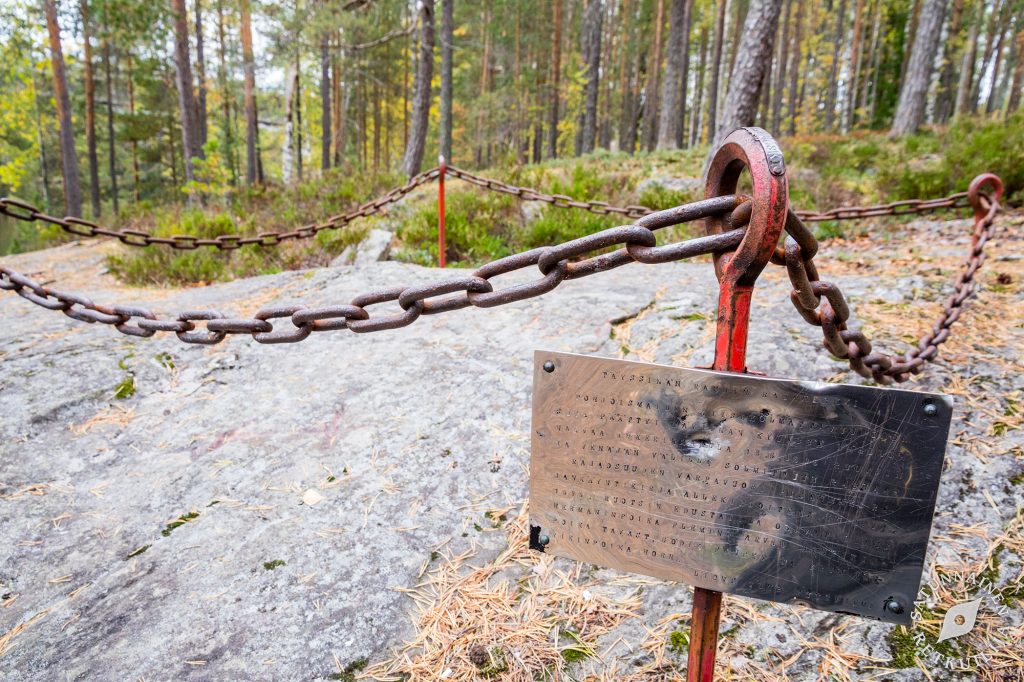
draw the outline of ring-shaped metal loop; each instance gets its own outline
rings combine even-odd
[[[733,253],[715,255],[716,273],[720,279],[744,287],[752,286],[774,252],[786,220],[788,208],[788,190],[783,153],[768,133],[760,128],[748,127],[734,130],[725,140],[714,156],[708,170],[705,192],[707,198],[735,194],[739,177],[744,169],[748,169],[753,183],[753,192],[750,220],[744,238]],[[717,234],[725,231],[725,220],[719,216],[712,216],[706,219],[707,234]]]
[[[309,325],[314,332],[346,329],[348,320],[365,320],[369,318],[368,313],[362,308],[351,305],[338,305],[313,308],[303,308],[292,314],[292,322],[296,327]]]
[[[619,244],[638,244],[646,246],[655,246],[657,242],[656,237],[652,231],[646,227],[638,225],[630,225],[611,228],[566,242],[557,246],[550,247],[541,255],[537,264],[542,274],[546,275],[562,261],[566,261],[580,255]]]
[[[468,296],[452,297],[438,301],[432,301],[426,300],[434,297],[461,291],[467,293],[488,293],[493,291],[493,287],[486,279],[475,276],[464,276],[406,288],[398,297],[399,305],[406,311],[419,301],[423,308],[423,314],[434,314],[471,306]]]
[[[273,325],[270,325],[272,331],[255,333],[251,334],[258,343],[269,344],[293,343],[303,340],[313,332],[313,324],[296,325],[292,331],[273,331]],[[285,317],[292,318],[294,314],[305,309],[302,305],[290,305],[288,306],[273,306],[259,310],[254,317],[260,321]]]
[[[974,210],[975,220],[981,220],[987,216],[990,206],[985,206],[983,199],[997,203],[1001,200],[1004,187],[1001,179],[993,173],[984,173],[975,177],[970,183],[967,194],[969,202]],[[984,193],[981,189],[986,185],[991,185],[993,197]]]

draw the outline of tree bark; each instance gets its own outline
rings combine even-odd
[[[943,123],[949,120],[955,109],[955,81],[956,77],[955,70],[959,55],[964,46],[961,32],[965,0],[953,0],[949,25],[946,42],[944,47],[942,64],[935,101],[935,122]]]
[[[95,83],[93,67],[93,57],[91,41],[91,27],[88,0],[81,0],[80,7],[83,36],[83,56],[85,99],[85,121],[87,145],[87,153],[90,182],[90,194],[92,214],[93,218],[99,218],[102,212],[95,124]]]
[[[799,101],[799,77],[802,66],[802,32],[804,20],[804,0],[794,0],[797,4],[794,33],[791,58],[788,111],[789,119],[789,135],[795,135]]]
[[[789,32],[793,0],[786,0],[783,11],[783,23],[781,40],[777,48],[777,55],[776,62],[777,66],[775,82],[771,106],[770,129],[774,135],[778,135],[780,130],[783,93],[787,72],[790,37]]]
[[[690,147],[695,146],[701,138],[701,129],[703,110],[703,100],[706,67],[708,52],[708,32],[706,26],[702,26],[700,36],[700,59],[697,74],[697,80],[695,89],[696,100],[691,112]]]
[[[133,195],[134,203],[140,202],[140,168],[138,156],[138,142],[134,135],[130,141],[133,175]],[[133,58],[129,51],[127,62],[127,84],[129,103],[129,115],[134,118],[136,111],[134,89],[134,79]]]
[[[718,0],[718,10],[716,19],[714,44],[712,56],[711,79],[709,90],[709,98],[707,128],[707,140],[710,144],[715,136],[718,114],[717,109],[724,36],[727,0]]]
[[[235,144],[235,128],[232,115],[231,103],[233,99],[229,90],[226,57],[226,34],[223,7],[223,0],[217,0],[218,58],[218,81],[221,92],[223,121],[222,125],[225,142],[224,152],[230,171],[230,181],[233,186],[237,184],[238,171]]]
[[[977,43],[979,31],[979,20],[975,19],[971,24],[969,32],[967,48],[965,48],[960,68],[960,77],[958,83],[956,103],[954,115],[958,116],[970,112],[971,98],[977,54]]]
[[[602,39],[603,5],[602,0],[589,0],[584,16],[584,53],[587,69],[587,78],[583,118],[581,152],[585,154],[593,152],[595,147],[597,131],[598,96],[600,81]]]
[[[994,53],[994,63],[992,71],[991,86],[986,104],[986,113],[991,114],[996,110],[999,99],[998,86],[1002,60],[1002,47],[1005,35],[1009,27],[1004,27],[1001,22],[998,32],[998,36]]]
[[[255,84],[255,68],[252,44],[251,19],[249,0],[240,0],[239,4],[241,23],[241,38],[243,57],[244,85],[244,100],[246,123],[246,137],[247,163],[246,180],[249,185],[256,183],[260,178],[258,153],[258,123],[256,109]]]
[[[332,152],[331,148],[332,138],[332,100],[330,46],[330,36],[328,31],[324,31],[321,36],[320,51],[321,81],[320,85],[321,105],[321,170],[327,170],[331,168]]]
[[[453,161],[451,147],[452,143],[453,71],[453,33],[454,29],[453,10],[453,0],[441,0],[442,8],[441,37],[441,73],[440,96],[440,154],[449,162]]]
[[[847,132],[853,128],[860,77],[862,54],[863,12],[863,0],[855,0],[854,22],[850,64],[851,76],[851,84],[848,89],[845,110],[845,119],[844,128]]]
[[[782,4],[782,0],[752,0],[744,24],[736,64],[731,77],[723,115],[705,162],[705,174],[716,149],[726,136],[736,128],[753,124],[755,118],[759,92],[767,63],[772,51]]]
[[[987,23],[985,43],[981,68],[977,73],[972,85],[971,94],[969,104],[971,113],[976,111],[980,103],[981,94],[980,90],[982,82],[993,58],[997,31],[1002,29],[1000,19],[1002,12],[1003,4],[1002,0],[995,0]]]
[[[666,59],[665,78],[662,91],[662,102],[657,145],[657,149],[672,149],[680,146],[681,131],[685,126],[685,83],[689,48],[690,18],[691,0],[671,0],[670,17],[670,30],[668,40],[668,51]]]
[[[549,158],[556,158],[558,154],[558,132],[561,64],[562,0],[553,0],[552,5],[552,40],[551,75],[549,81],[549,92],[548,153]]]
[[[434,0],[419,0],[421,29],[420,52],[415,76],[411,128],[403,162],[403,168],[406,174],[411,177],[419,173],[421,169],[429,120],[429,114],[431,98],[431,83],[433,75],[434,49]]]
[[[923,4],[910,59],[890,133],[894,136],[900,136],[912,133],[924,122],[925,102],[933,68],[938,42],[936,38],[940,33],[945,11],[946,0],[925,0]]]
[[[193,158],[202,158],[202,149],[198,129],[196,104],[193,92],[193,82],[189,49],[189,36],[185,0],[172,0],[172,8],[174,13],[175,57],[183,150],[186,184],[192,182],[195,178]]]
[[[119,194],[117,178],[113,101],[113,79],[111,73],[110,43],[105,37],[102,44],[105,76],[108,143],[108,158],[112,205],[115,216],[119,213]]]
[[[1017,46],[1017,56],[1009,93],[1007,107],[1007,115],[1013,114],[1019,108],[1022,94],[1021,91],[1024,84],[1024,26],[1018,32],[1016,36]]]
[[[657,143],[659,99],[661,84],[661,64],[663,57],[664,0],[656,0],[656,9],[654,31],[654,37],[647,66],[647,84],[644,91],[644,103],[642,129],[642,148],[653,152]]]
[[[60,32],[54,0],[44,0],[43,4],[48,30],[55,98],[60,131],[60,141],[66,214],[75,217],[82,217],[82,203],[70,103],[67,87],[63,54],[60,39]]]
[[[199,143],[200,147],[205,147],[208,137],[206,69],[204,51],[204,38],[202,20],[202,0],[195,0],[196,65],[197,69],[197,120]]]
[[[843,35],[843,28],[846,11],[846,0],[840,0],[836,20],[833,41],[833,49],[831,69],[825,111],[825,129],[830,132],[834,126],[836,101],[838,86],[839,65]]]

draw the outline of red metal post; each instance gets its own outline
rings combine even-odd
[[[439,250],[439,268],[446,268],[446,247],[445,224],[445,189],[446,159],[442,154],[439,158],[439,192],[438,196],[439,224],[439,232],[438,236]]]
[[[720,290],[713,370],[742,373],[746,371],[745,358],[752,296],[755,281],[774,251],[784,226],[788,207],[788,191],[782,154],[769,133],[757,128],[743,128],[732,132],[716,153],[708,172],[705,196],[711,197],[735,193],[739,176],[744,169],[749,170],[754,186],[750,218],[746,235],[735,251],[716,255],[714,259]],[[687,682],[713,682],[723,593],[698,587],[694,591],[690,634]],[[711,234],[723,231],[723,219],[717,218],[707,220],[707,232]]]

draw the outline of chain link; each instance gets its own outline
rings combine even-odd
[[[84,296],[53,290],[5,266],[0,266],[0,289],[11,290],[39,306],[61,312],[82,322],[107,324],[130,336],[151,336],[157,332],[174,332],[183,343],[210,345],[223,341],[228,335],[249,334],[259,343],[271,344],[300,342],[312,333],[347,329],[357,334],[406,327],[422,315],[438,314],[471,306],[487,308],[541,295],[555,288],[560,282],[608,270],[630,262],[666,262],[735,248],[744,235],[749,213],[743,207],[749,198],[739,195],[713,198],[650,215],[637,224],[612,228],[552,247],[542,247],[487,263],[469,275],[444,278],[431,283],[374,290],[357,296],[348,304],[321,307],[275,306],[261,309],[250,319],[231,318],[218,311],[185,311],[172,318],[160,318],[147,309],[133,306],[103,306]],[[653,229],[714,216],[724,216],[728,232],[657,247]],[[495,290],[492,278],[537,266],[540,275],[535,281]],[[395,302],[400,310],[392,314],[371,314],[368,307]],[[287,317],[293,328],[279,331],[271,320]],[[621,247],[611,252],[604,251],[615,245]]]
[[[924,364],[935,359],[940,345],[948,339],[951,327],[960,317],[965,303],[975,290],[974,276],[985,260],[984,248],[995,232],[995,217],[999,209],[998,196],[1001,186],[996,178],[996,197],[980,193],[977,184],[984,176],[980,176],[971,187],[978,194],[973,201],[967,192],[954,194],[941,199],[903,201],[877,206],[840,208],[825,212],[802,214],[790,211],[787,218],[785,245],[776,250],[771,262],[785,266],[792,284],[791,300],[798,312],[810,324],[822,328],[824,346],[834,357],[847,360],[854,371],[881,384],[905,381],[922,371]],[[943,302],[943,312],[913,350],[899,357],[877,351],[863,332],[849,327],[850,308],[840,288],[833,283],[821,280],[814,260],[818,247],[817,240],[801,221],[845,220],[887,215],[903,215],[973,205],[975,214],[971,248],[963,268],[953,282],[953,293]]]
[[[974,184],[971,191],[931,200],[910,200],[870,206],[842,207],[823,212],[789,210],[786,225],[787,239],[772,255],[772,263],[785,266],[793,287],[790,300],[807,323],[823,328],[823,346],[837,358],[846,359],[854,371],[879,383],[904,382],[934,358],[975,288],[974,276],[984,261],[984,247],[994,234],[998,198],[981,193]],[[213,345],[234,334],[250,334],[260,344],[294,343],[306,339],[311,333],[347,329],[357,334],[406,327],[422,316],[470,307],[494,307],[547,293],[563,282],[635,262],[663,263],[732,250],[741,242],[750,216],[750,201],[742,195],[716,197],[657,212],[642,206],[620,207],[597,201],[578,201],[564,195],[549,194],[476,175],[449,165],[447,174],[486,189],[556,206],[636,218],[636,224],[611,228],[560,244],[512,255],[479,267],[471,275],[448,278],[425,284],[376,290],[355,297],[349,304],[319,307],[277,306],[261,309],[252,319],[232,319],[217,311],[184,311],[172,319],[161,319],[147,309],[131,306],[102,306],[84,296],[50,289],[7,267],[0,266],[0,289],[10,290],[37,305],[84,322],[110,325],[126,335],[148,337],[158,332],[173,332],[184,343]],[[804,223],[916,214],[971,206],[976,210],[971,251],[938,320],[912,351],[900,357],[877,352],[863,332],[848,327],[850,308],[840,288],[820,279],[814,259],[819,243]],[[247,244],[266,246],[314,236],[321,230],[339,228],[356,219],[379,213],[418,187],[439,177],[439,167],[414,176],[409,182],[349,212],[287,232],[266,232],[249,237],[233,234],[205,240],[188,234],[161,238],[138,230],[109,230],[79,218],[55,218],[16,198],[0,198],[0,213],[19,220],[51,223],[74,235],[86,237],[111,236],[130,246],[165,245],[185,251],[205,246],[231,251]],[[726,216],[726,232],[656,247],[654,230],[714,216]],[[541,277],[533,281],[495,290],[491,278],[536,266]],[[390,315],[371,315],[367,307],[396,301],[401,311]],[[277,331],[270,320],[288,318],[293,328]]]

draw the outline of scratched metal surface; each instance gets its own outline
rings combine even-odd
[[[782,380],[541,351],[535,354],[530,494],[531,542],[535,549],[586,562],[749,597],[791,603],[897,623],[911,623],[912,601],[919,588],[953,405],[947,396],[894,389]]]

